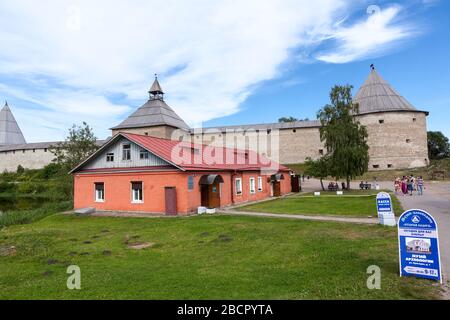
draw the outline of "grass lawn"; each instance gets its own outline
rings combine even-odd
[[[321,196],[317,197],[310,194],[290,196],[285,198],[277,199],[241,207],[237,210],[256,212],[290,214],[321,215],[332,215],[339,216],[360,217],[377,216],[376,203],[376,195],[365,195],[369,191],[352,191],[352,195],[341,196],[337,196],[336,193],[321,192]],[[394,209],[396,216],[399,216],[403,211],[400,203],[394,195],[391,195]]]
[[[250,217],[226,216],[204,216],[185,218],[120,218],[67,216],[58,214],[28,225],[9,226],[0,230],[0,249],[15,245],[16,253],[0,256],[0,299],[210,299],[419,299],[436,297],[437,286],[430,281],[399,277],[396,229],[379,226]],[[71,291],[66,288],[66,266],[77,264],[81,269],[81,291]],[[366,288],[367,267],[375,264],[381,268],[381,290],[370,290]],[[129,239],[128,243],[137,242],[151,242],[154,246],[141,250],[130,249],[124,239]]]

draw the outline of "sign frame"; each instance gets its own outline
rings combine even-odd
[[[392,199],[389,193],[385,192],[379,192],[376,196],[376,205],[378,218],[380,222],[380,224],[390,226],[396,226],[397,224],[395,218],[395,216],[393,210],[393,204]],[[385,202],[380,203],[380,200],[385,200]]]
[[[403,212],[398,221],[398,235],[399,257],[399,269],[400,277],[407,276],[413,276],[417,278],[423,278],[438,281],[443,284],[441,259],[440,252],[439,243],[438,226],[436,221],[433,216],[426,211],[421,209],[410,209]],[[408,250],[406,244],[406,239],[409,234],[415,240],[426,239],[429,246],[430,253],[412,251],[408,253]],[[437,269],[424,268],[411,266],[414,262],[407,263],[406,259],[408,256],[419,255],[427,255],[428,253],[433,261],[428,264]],[[414,224],[419,224],[420,220],[416,222],[412,219],[421,215],[430,221],[430,225],[425,228],[425,225],[416,227],[412,226],[405,226],[406,220],[412,214],[411,222]],[[420,269],[422,273],[407,272],[405,269],[409,267],[412,268]],[[437,275],[435,276],[427,273],[432,270],[433,271],[437,270]],[[427,237],[419,234],[428,233]],[[437,252],[433,252],[432,248]],[[401,248],[404,242],[403,249]]]

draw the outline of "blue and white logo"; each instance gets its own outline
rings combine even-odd
[[[422,210],[417,209],[413,209],[404,212],[399,218],[398,227],[398,233],[400,265],[400,276],[412,276],[435,280],[442,282],[439,248],[438,233],[438,228],[435,220],[430,214]]]

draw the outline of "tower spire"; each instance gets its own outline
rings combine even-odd
[[[150,100],[164,100],[164,93],[159,83],[157,74],[155,74],[155,79],[149,91],[149,94]]]

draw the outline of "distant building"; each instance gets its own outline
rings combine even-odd
[[[284,123],[253,124],[207,128],[190,128],[164,100],[164,92],[156,78],[149,92],[149,100],[121,123],[111,129],[113,136],[121,132],[125,132],[168,139],[181,140],[217,146],[237,147],[241,149],[253,150],[283,164],[303,163],[307,158],[318,159],[327,152],[319,138],[320,122],[316,120]],[[369,160],[369,171],[423,167],[428,165],[427,134],[426,118],[429,112],[416,109],[388,83],[378,73],[372,65],[370,74],[365,82],[355,95],[354,101],[359,104],[359,113],[356,118],[368,129]],[[52,155],[45,151],[53,143],[26,144],[7,104],[0,113],[0,170],[16,170],[18,164],[28,168],[41,168],[52,160]],[[266,146],[265,150],[261,151],[262,143]],[[255,136],[257,143],[250,143]]]

